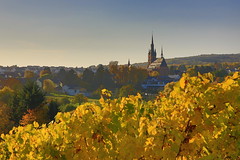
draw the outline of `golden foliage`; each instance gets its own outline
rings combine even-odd
[[[212,82],[211,75],[199,75],[195,77],[184,76],[179,82],[175,83],[172,92],[167,96],[161,95],[154,101],[145,102],[140,95],[125,97],[118,99],[101,98],[100,104],[88,103],[81,105],[73,112],[62,113],[58,113],[54,122],[47,125],[39,125],[35,123],[22,127],[14,128],[9,134],[1,136],[3,140],[0,144],[0,158],[3,159],[106,159],[240,159],[240,125],[239,121],[240,115],[240,79],[238,75],[231,77],[227,77],[224,82],[220,83]],[[103,90],[104,94],[109,96],[107,91]]]

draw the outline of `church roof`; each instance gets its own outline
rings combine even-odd
[[[162,67],[167,67],[167,64],[164,58],[162,57],[163,58],[158,58],[153,62],[149,65],[148,69],[156,69]]]

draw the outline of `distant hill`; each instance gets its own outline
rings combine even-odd
[[[194,65],[201,65],[210,63],[223,62],[240,62],[240,53],[236,54],[204,54],[196,56],[183,57],[175,58],[166,59],[166,61],[168,65],[177,64]],[[136,63],[132,65],[134,66],[142,67],[146,68],[147,66],[147,62],[142,62],[144,63]]]

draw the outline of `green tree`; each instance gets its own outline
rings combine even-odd
[[[67,75],[67,73],[64,68],[61,68],[59,72],[58,72],[56,76],[57,76],[57,77],[61,82],[65,83]]]
[[[14,111],[12,116],[16,123],[20,122],[19,121],[27,110],[30,109],[34,109],[39,106],[44,102],[45,98],[45,94],[42,90],[37,84],[37,83],[32,81],[28,81],[23,87],[23,89],[18,92],[15,93],[12,100],[11,106],[13,110]]]
[[[95,79],[94,86],[95,84],[95,89],[101,87],[99,86],[103,86],[103,88],[111,89],[115,87],[115,86],[112,75],[111,74],[108,69],[106,69],[102,66],[104,65],[99,65],[97,70],[95,74],[95,78],[94,81]]]
[[[28,109],[33,109],[35,108],[44,102],[45,98],[45,94],[43,90],[38,86],[36,82],[30,81],[26,83],[20,93],[19,92],[20,103]]]
[[[75,70],[72,69],[68,71],[67,74],[67,79],[68,77],[67,81],[68,80],[67,84],[75,85],[78,86],[79,84],[79,78]]]
[[[99,65],[95,74],[95,80],[94,84],[96,87],[94,88],[98,88],[98,86],[103,84],[104,73],[104,69],[103,65]]]
[[[66,71],[63,69],[61,69],[59,73],[58,72],[57,77],[59,77],[59,80],[65,85],[74,86],[72,85],[76,86],[79,86],[80,82],[80,79],[75,71],[75,70],[72,69],[68,71]]]
[[[82,87],[86,88],[85,89],[93,91],[94,90],[94,86],[92,85],[94,80],[94,73],[91,69],[87,68],[86,68],[83,73],[82,78],[81,76],[82,80]]]

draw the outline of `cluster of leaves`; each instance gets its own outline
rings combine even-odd
[[[22,127],[14,128],[9,134],[1,135],[2,140],[0,143],[0,158],[3,159],[112,159],[217,159],[240,159],[240,125],[239,121],[240,113],[240,77],[237,72],[232,77],[228,77],[221,83],[213,82],[213,77],[211,74],[199,75],[195,77],[191,77],[184,75],[182,79],[173,86],[173,90],[167,96],[160,94],[155,101],[143,101],[141,95],[125,97],[118,99],[111,99],[111,93],[103,89],[102,97],[99,101],[100,105],[93,103],[86,103],[79,106],[74,112],[58,113],[56,117],[55,122],[47,125],[40,125],[35,123]]]

